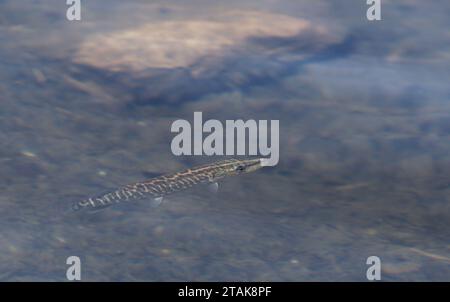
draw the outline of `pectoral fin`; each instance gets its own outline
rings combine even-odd
[[[162,204],[163,200],[163,196],[161,196],[159,197],[153,198],[150,202],[151,206],[153,207],[157,207]]]
[[[208,185],[208,189],[213,193],[217,193],[219,188],[219,184],[217,182],[213,182],[209,184]]]

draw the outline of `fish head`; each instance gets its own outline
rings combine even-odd
[[[215,173],[215,178],[221,178],[227,176],[231,176],[248,173],[253,172],[260,169],[264,166],[264,158],[256,158],[258,159],[235,160],[226,163],[222,165],[220,169]]]

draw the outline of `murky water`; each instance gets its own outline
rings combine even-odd
[[[450,8],[447,1],[407,1],[383,2],[381,22],[367,22],[365,1],[273,1],[126,1],[90,1],[82,6],[82,22],[67,22],[64,1],[31,2],[6,0],[0,2],[0,103],[0,281],[66,280],[66,258],[74,254],[82,259],[82,280],[155,281],[253,281],[366,280],[366,258],[376,254],[382,261],[382,279],[388,281],[450,281],[450,275],[450,67],[450,22],[446,13]],[[170,149],[172,121],[182,118],[192,120],[194,111],[202,111],[205,119],[280,119],[280,161],[277,166],[223,181],[217,195],[200,188],[171,196],[161,207],[153,208],[145,201],[113,207],[94,215],[63,215],[71,203],[114,187],[196,165],[212,162],[220,158],[174,156]]]

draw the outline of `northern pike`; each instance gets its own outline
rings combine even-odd
[[[147,198],[152,198],[155,204],[158,205],[162,202],[164,196],[179,191],[186,189],[198,184],[209,184],[217,190],[218,186],[217,181],[225,177],[238,175],[255,171],[265,166],[265,158],[249,159],[245,160],[231,159],[225,160],[210,164],[192,168],[176,173],[165,175],[140,182],[129,184],[99,196],[86,199],[76,203],[72,206],[72,210],[90,209],[93,210],[101,209],[121,202]]]

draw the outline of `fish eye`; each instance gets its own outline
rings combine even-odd
[[[241,172],[245,170],[245,166],[241,165],[239,165],[236,167],[236,171],[237,171]]]

